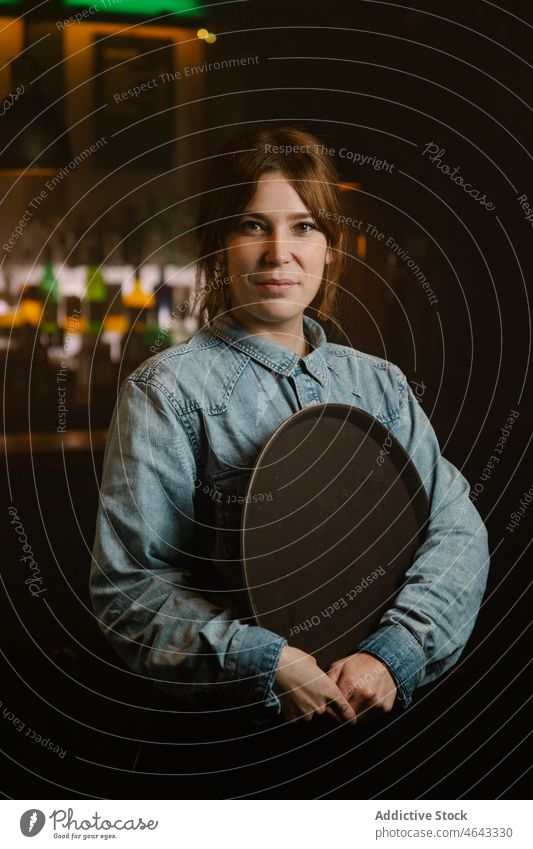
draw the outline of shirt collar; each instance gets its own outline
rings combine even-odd
[[[301,360],[306,368],[322,385],[326,387],[328,376],[325,349],[327,338],[325,332],[319,323],[305,314],[303,315],[304,333],[313,349],[305,358],[301,358],[298,354],[281,345],[249,332],[230,312],[224,312],[215,316],[210,323],[209,327],[215,334],[232,346],[277,372],[286,376],[290,375]]]

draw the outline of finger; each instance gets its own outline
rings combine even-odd
[[[350,722],[355,725],[356,721],[356,713],[353,707],[340,695],[338,698],[330,701],[329,704],[332,709],[336,714],[339,719],[343,722]]]
[[[347,700],[356,713],[359,724],[366,723],[375,719],[382,713],[382,704],[374,697],[370,697],[361,693],[356,689]]]
[[[341,662],[331,666],[327,673],[328,677],[335,683],[337,683],[339,677],[342,670],[342,666]]]
[[[343,724],[343,722],[339,716],[332,708],[328,706],[325,710],[325,714],[329,716],[332,720],[334,720],[336,724]]]
[[[332,708],[328,706],[326,706],[325,713],[326,714],[332,718],[337,722],[339,722],[339,718],[338,716]]]

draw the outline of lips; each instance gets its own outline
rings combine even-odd
[[[290,286],[296,286],[295,280],[278,280],[274,277],[272,277],[267,280],[257,280],[258,286],[279,287],[287,288]]]
[[[272,297],[283,297],[283,295],[291,291],[294,286],[296,285],[294,281],[280,280],[271,280],[267,281],[263,281],[258,284],[262,289]]]
[[[271,294],[278,295],[283,295],[293,288],[297,284],[296,281],[285,278],[277,278],[273,277],[260,280],[257,281],[257,285],[261,287],[265,291]]]

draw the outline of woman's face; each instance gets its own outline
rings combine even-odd
[[[324,273],[324,265],[331,260],[326,237],[317,227],[311,215],[298,194],[281,172],[267,172],[260,177],[254,195],[241,215],[235,219],[235,226],[226,241],[224,258],[225,272],[230,279],[229,285],[232,307],[239,313],[242,309],[255,321],[271,323],[285,322],[298,317],[313,300],[319,289]]]

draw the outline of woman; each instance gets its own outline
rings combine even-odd
[[[192,339],[147,359],[122,385],[107,440],[91,575],[92,602],[104,633],[128,665],[191,708],[242,712],[258,724],[317,717],[350,724],[389,713],[394,705],[408,706],[415,688],[439,677],[457,661],[473,628],[486,583],[489,560],[486,529],[470,499],[468,482],[440,453],[435,433],[397,365],[328,341],[319,320],[333,315],[344,247],[336,170],[314,136],[291,127],[254,130],[228,143],[215,159],[199,211],[198,289],[203,327]],[[242,496],[259,451],[277,427],[292,414],[309,404],[337,401],[363,408],[382,421],[407,449],[424,483],[432,507],[428,531],[408,573],[408,581],[371,636],[324,672],[308,654],[255,623],[247,613],[235,574]],[[317,303],[315,319],[303,312]]]

